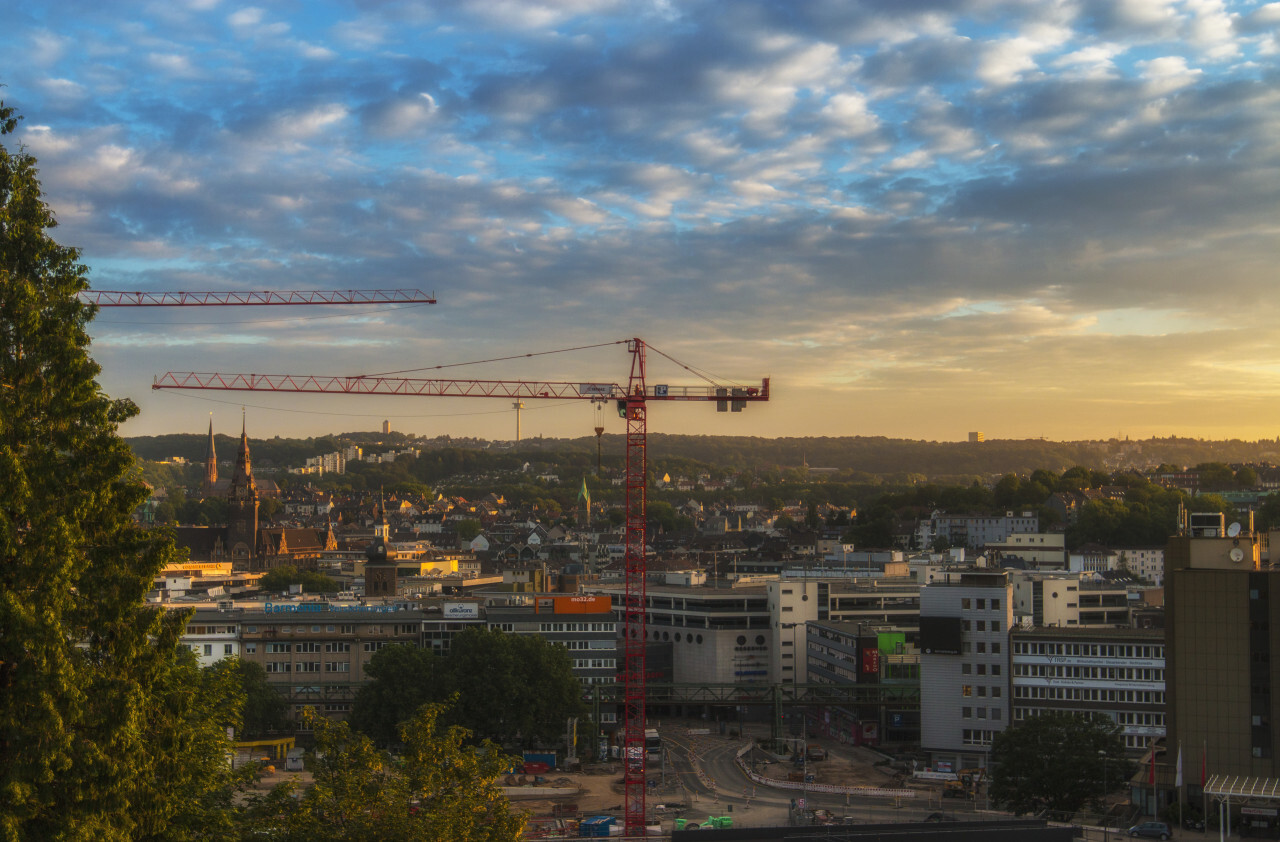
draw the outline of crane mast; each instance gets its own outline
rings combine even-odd
[[[382,376],[322,376],[318,375],[168,372],[153,379],[152,389],[170,389],[454,397],[493,397],[511,399],[548,399],[615,400],[626,425],[624,570],[622,695],[624,712],[623,741],[625,820],[625,836],[645,835],[646,757],[645,733],[646,645],[647,405],[653,401],[716,401],[718,411],[741,411],[748,402],[769,401],[769,378],[763,379],[760,387],[647,385],[646,378],[646,343],[638,337],[626,341],[632,365],[626,385],[604,382],[419,379]]]
[[[647,755],[645,736],[646,644],[646,587],[647,571],[646,548],[647,504],[646,482],[647,470],[647,390],[645,380],[645,343],[637,337],[629,342],[628,348],[633,357],[624,410],[626,418],[625,519],[624,554],[625,593],[623,609],[624,793],[624,833],[628,836],[645,835],[645,766]]]

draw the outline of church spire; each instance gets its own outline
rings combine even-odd
[[[243,486],[256,490],[256,483],[252,477],[249,445],[247,437],[245,420],[242,413],[242,433],[233,476],[231,481],[233,488]]]
[[[214,435],[212,425],[212,412],[210,415],[208,437],[205,460],[204,492],[207,494],[211,492],[217,480],[217,464]]]

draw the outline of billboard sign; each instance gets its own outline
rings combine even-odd
[[[923,655],[959,655],[961,651],[962,625],[961,617],[920,616],[920,649]]]
[[[554,597],[552,609],[556,614],[603,614],[612,612],[612,605],[610,596],[567,596],[563,597]]]
[[[454,619],[479,619],[479,604],[472,602],[446,602],[443,606],[443,614],[445,618]]]

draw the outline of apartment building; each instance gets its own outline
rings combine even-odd
[[[206,667],[226,658],[239,656],[241,651],[239,619],[228,612],[209,608],[197,610],[187,624],[181,640],[195,655],[201,667]]]
[[[811,621],[806,628],[807,682],[815,684],[855,684],[883,688],[916,686],[919,682],[919,652],[907,644],[901,632],[882,632],[861,622]],[[821,705],[811,712],[809,731],[851,743],[867,745],[919,743],[920,735],[920,713],[918,705],[890,702],[884,705],[871,701],[865,704]]]
[[[364,667],[378,650],[393,644],[421,645],[424,611],[402,605],[348,605],[318,601],[266,603],[254,608],[234,609],[226,613],[238,615],[243,659],[262,665],[271,684],[287,699],[291,715],[297,717],[306,707],[332,718],[341,719],[348,715],[360,684],[365,681]]]
[[[1165,650],[1163,630],[1123,628],[1042,628],[1014,630],[1010,645],[1013,722],[1019,722],[1029,717],[1052,712],[1104,714],[1121,726],[1126,748],[1136,756],[1150,749],[1153,742],[1166,736],[1165,703]]]
[[[1007,574],[999,572],[967,571],[946,574],[943,580],[928,584],[920,590],[921,747],[929,754],[932,765],[951,763],[953,768],[971,768],[986,765],[993,737],[1009,725],[1008,676],[1007,672],[1009,632],[1013,621],[1012,588]]]
[[[909,643],[914,643],[917,637],[920,606],[920,586],[905,575],[891,578],[873,577],[828,577],[812,579],[784,579],[766,584],[770,628],[773,634],[773,644],[770,650],[769,673],[771,683],[805,683],[807,670],[805,642],[807,638],[806,624],[812,621],[859,623],[885,631],[901,632]]]

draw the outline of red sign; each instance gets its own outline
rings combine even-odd
[[[864,674],[878,674],[880,670],[880,654],[878,649],[872,648],[866,648],[862,650],[862,665],[861,672]]]

